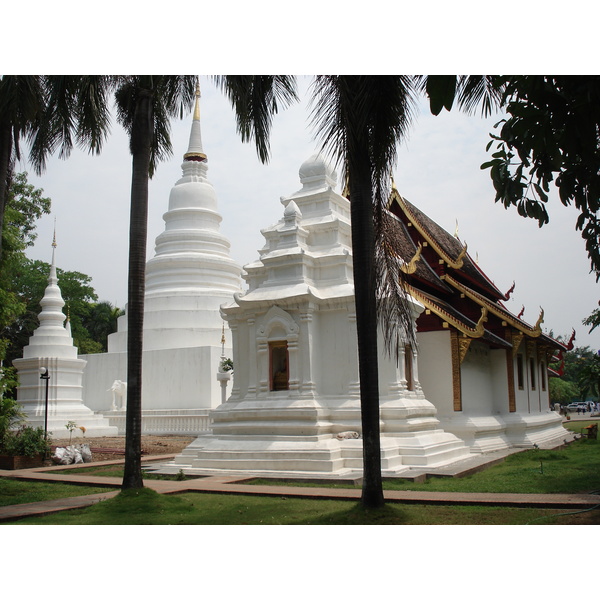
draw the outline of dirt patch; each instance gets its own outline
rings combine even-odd
[[[169,454],[178,454],[193,441],[196,437],[160,436],[142,436],[142,446],[143,456]],[[119,436],[117,437],[99,437],[82,439],[81,437],[73,438],[71,442],[73,444],[87,443],[91,447],[94,462],[99,461],[117,460],[123,458],[123,454],[113,453],[104,453],[95,449],[111,449],[125,451],[125,436]],[[69,438],[59,439],[52,439],[52,445],[58,447],[66,447],[69,443]]]

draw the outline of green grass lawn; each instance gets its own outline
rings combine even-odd
[[[563,422],[563,426],[567,429],[576,433],[580,434],[584,428],[590,425],[597,424],[600,422],[597,420],[573,420],[569,421]]]
[[[366,511],[355,501],[299,499],[279,497],[259,497],[239,495],[192,493],[177,495],[161,495],[147,488],[137,492],[123,492],[116,497],[86,508],[18,521],[14,524],[103,525],[329,525],[407,525],[446,524],[468,525],[581,524],[600,524],[598,511],[576,511],[486,507],[409,505],[388,503],[382,510]]]
[[[386,481],[386,489],[407,489],[437,491],[488,492],[495,493],[564,493],[591,492],[600,490],[600,447],[597,440],[580,440],[563,449],[555,450],[532,450],[508,456],[503,462],[477,473],[461,478],[432,478],[421,484],[410,483],[405,480]]]
[[[106,492],[108,488],[104,487],[96,487],[47,482],[32,482],[20,480],[14,480],[2,477],[0,479],[0,506],[7,506],[17,504],[22,504],[68,497],[88,495]]]

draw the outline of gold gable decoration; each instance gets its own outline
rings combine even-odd
[[[514,357],[516,356],[521,345],[522,341],[524,337],[524,333],[520,332],[514,332],[511,339],[513,346],[512,350],[513,356]]]
[[[417,267],[417,262],[421,259],[422,247],[421,243],[419,243],[415,254],[409,262],[404,264],[400,267],[402,271],[406,274],[415,274]]]
[[[537,321],[534,327],[534,331],[537,335],[535,337],[540,336],[542,332],[541,325],[544,321],[544,309],[540,307],[541,311]]]
[[[470,346],[473,338],[467,337],[459,337],[459,343],[460,363],[462,364],[464,360]]]

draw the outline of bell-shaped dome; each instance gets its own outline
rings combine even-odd
[[[337,174],[333,168],[327,163],[323,156],[317,153],[313,155],[302,164],[299,170],[299,176],[301,182],[305,188],[309,187],[313,188],[318,187],[330,187],[334,188],[337,183]]]

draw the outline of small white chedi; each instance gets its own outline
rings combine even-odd
[[[85,435],[89,437],[109,436],[117,434],[117,428],[110,425],[109,421],[86,406],[82,399],[82,378],[87,361],[77,358],[77,348],[73,343],[70,330],[70,323],[62,311],[65,304],[58,283],[55,261],[56,242],[53,241],[52,260],[48,283],[43,297],[40,303],[42,309],[39,315],[40,324],[23,350],[23,358],[14,360],[13,364],[18,371],[19,383],[17,390],[17,399],[26,415],[27,425],[44,428],[47,417],[47,431],[56,437],[67,437],[68,433],[66,426],[69,421],[74,421],[78,427],[85,427]],[[40,377],[43,368],[49,376],[47,382]],[[48,403],[46,415],[46,385],[47,383]],[[74,433],[81,436],[80,430],[76,429]]]
[[[144,316],[142,401],[143,405],[142,433],[175,434],[195,434],[207,427],[209,410],[221,404],[221,386],[216,376],[223,353],[231,357],[231,343],[223,342],[223,322],[219,310],[220,305],[231,301],[233,294],[241,290],[241,268],[230,256],[230,242],[220,231],[221,217],[214,188],[207,178],[207,159],[202,147],[198,91],[188,147],[181,166],[183,174],[171,190],[167,212],[163,216],[166,228],[156,239],[154,256],[147,262]],[[108,353],[86,356],[88,363],[84,380],[84,399],[88,405],[103,411],[124,434],[124,411],[112,411],[112,387],[115,380],[126,383],[127,315],[119,318],[117,332],[108,337]]]
[[[258,261],[244,266],[248,292],[236,294],[234,301],[221,308],[233,336],[233,386],[229,399],[212,412],[212,433],[199,436],[169,467],[202,473],[218,470],[259,473],[324,473],[340,475],[362,471],[362,449],[360,408],[349,201],[335,191],[337,175],[318,154],[303,163],[299,172],[302,189],[283,199],[283,217],[278,223],[261,231],[266,240]],[[382,473],[398,473],[413,466],[431,467],[446,464],[469,456],[469,449],[455,436],[440,429],[434,406],[425,398],[418,380],[415,354],[409,349],[399,364],[382,356],[380,367]],[[423,307],[416,302],[411,302],[415,320]]]

